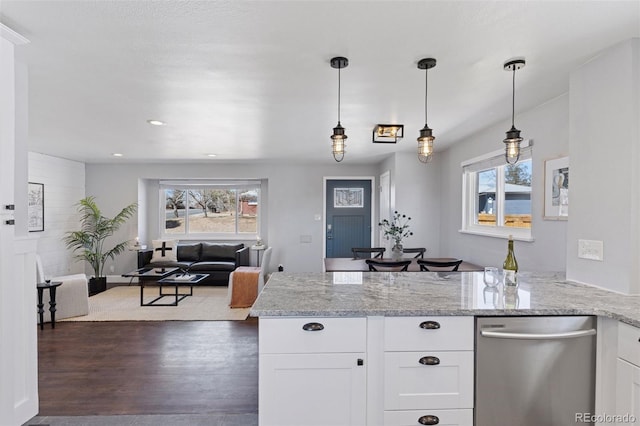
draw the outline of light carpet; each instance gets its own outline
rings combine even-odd
[[[228,304],[227,287],[201,286],[203,287],[193,286],[193,296],[189,296],[180,301],[178,306],[140,306],[140,288],[136,286],[117,286],[89,298],[89,315],[58,320],[61,322],[66,321],[163,321],[167,320],[180,321],[204,320],[208,321],[219,320],[245,320],[248,315],[250,308],[229,308]],[[144,288],[145,304],[158,296],[158,286],[148,286]],[[159,302],[164,303],[170,303],[175,299],[171,297],[165,297]],[[173,288],[165,287],[164,292],[170,292]]]

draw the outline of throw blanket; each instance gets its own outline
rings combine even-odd
[[[238,267],[233,273],[232,293],[231,297],[230,306],[232,308],[242,308],[251,307],[257,298],[259,277],[261,269],[257,267]]]

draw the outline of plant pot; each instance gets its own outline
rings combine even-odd
[[[106,291],[107,287],[107,277],[91,277],[88,284],[89,288],[88,291],[90,296]]]

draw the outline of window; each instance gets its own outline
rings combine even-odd
[[[520,161],[514,165],[506,164],[503,151],[495,152],[463,163],[463,215],[462,232],[501,237],[511,235],[515,238],[526,240],[531,240],[531,222],[532,214],[531,199],[532,165],[530,148],[526,147],[521,152]]]
[[[260,181],[245,181],[241,182],[219,181],[174,181],[160,183],[160,191],[161,221],[161,233],[166,237],[194,237],[201,238],[205,237],[218,238],[252,238],[259,234]]]

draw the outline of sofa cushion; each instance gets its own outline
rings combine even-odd
[[[179,243],[177,247],[177,257],[178,261],[183,261],[194,262],[200,259],[202,243]]]
[[[225,244],[202,242],[202,248],[201,261],[226,261],[235,262],[236,256],[236,251],[243,248],[245,244]]]
[[[177,261],[177,248],[176,250],[177,242],[174,240],[153,240],[152,242],[153,252],[152,256],[151,263],[162,262],[173,262]]]
[[[203,271],[201,272],[212,271],[233,271],[236,267],[235,262],[215,261],[200,261],[202,262],[197,262],[191,265],[189,269],[190,272],[196,272]]]

